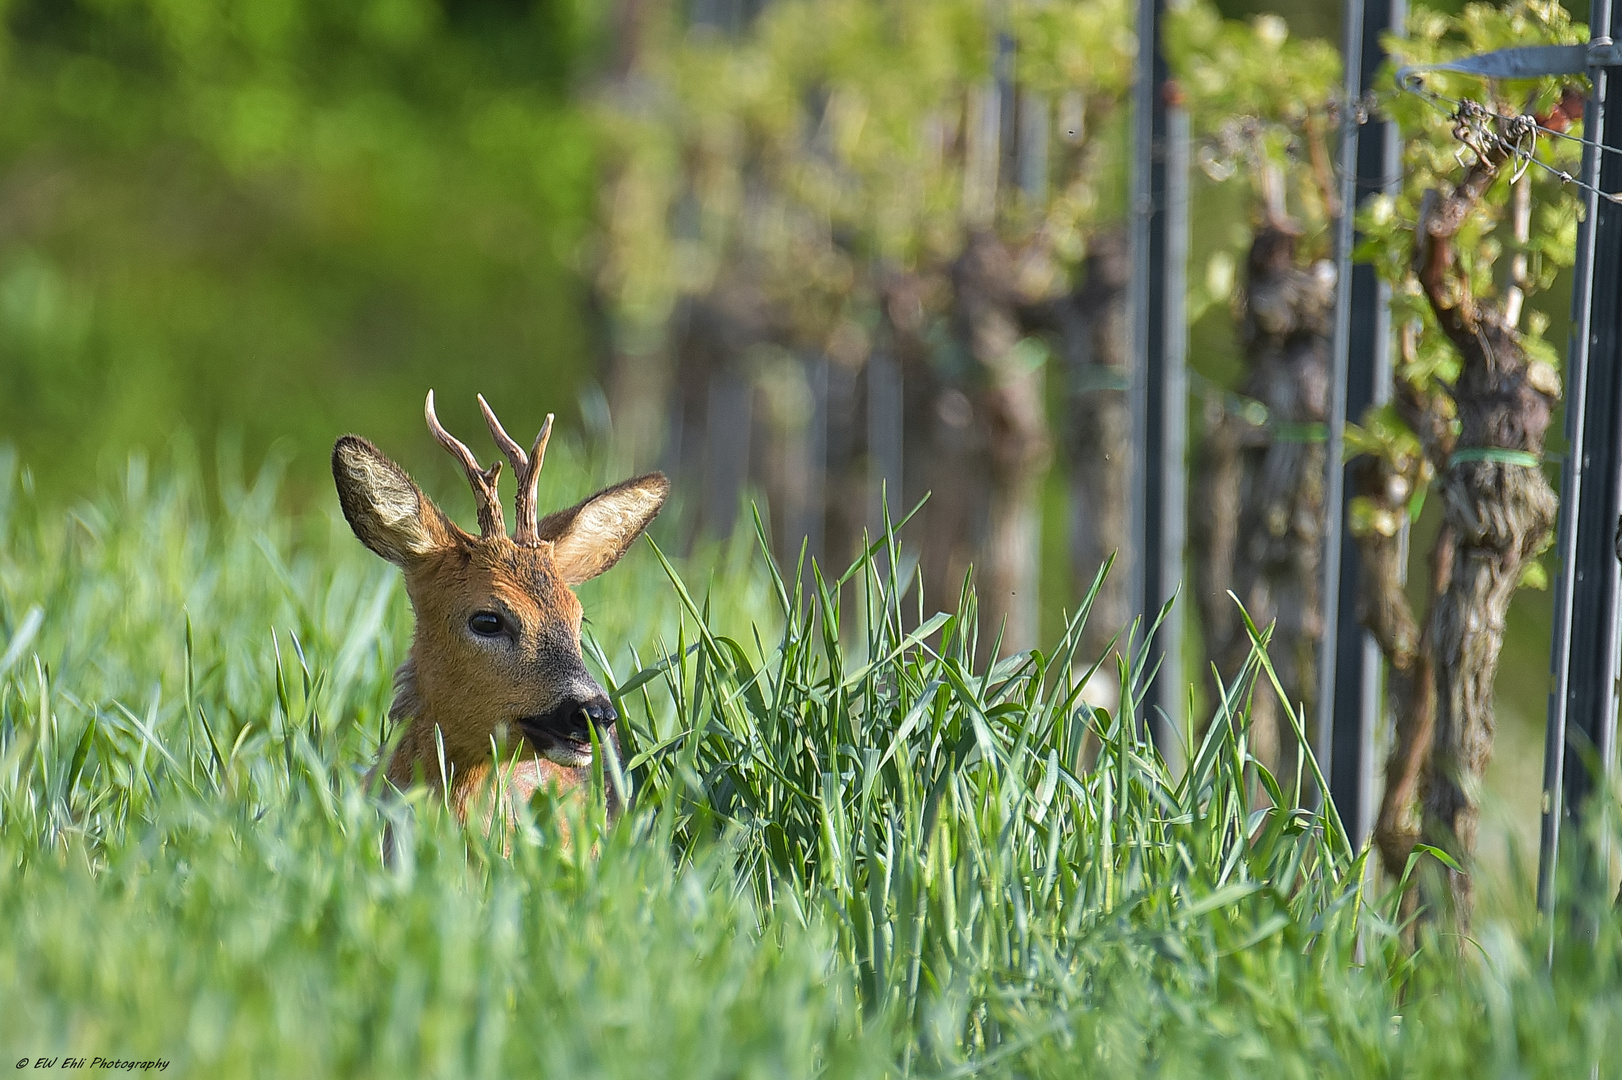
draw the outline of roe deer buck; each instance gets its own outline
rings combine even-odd
[[[376,766],[397,789],[419,779],[436,786],[449,783],[452,806],[465,823],[475,800],[488,798],[494,746],[507,748],[501,773],[510,797],[504,815],[545,785],[564,791],[583,787],[592,763],[592,727],[610,754],[617,745],[614,708],[584,665],[580,644],[581,605],[571,588],[612,568],[660,509],[668,492],[668,480],[657,473],[635,477],[599,492],[575,506],[536,520],[536,486],[554,417],[549,415],[528,454],[505,431],[481,394],[478,399],[490,432],[517,474],[516,529],[508,538],[496,484],[501,462],[484,469],[470,450],[440,425],[430,390],[424,410],[429,429],[463,467],[477,500],[480,536],[460,530],[397,465],[364,438],[347,434],[333,447],[332,468],[343,512],[360,542],[402,570],[416,621],[410,654],[396,672],[390,718],[407,725],[391,756],[385,747]]]

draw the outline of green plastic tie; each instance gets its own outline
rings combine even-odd
[[[1131,389],[1131,379],[1127,373],[1101,364],[1089,364],[1078,372],[1074,380],[1074,389],[1078,392],[1089,392],[1097,390],[1107,390],[1126,391]]]
[[[1275,441],[1282,442],[1311,444],[1327,442],[1327,424],[1320,422],[1277,422],[1271,426],[1271,432]]]
[[[1456,449],[1447,460],[1449,468],[1461,463],[1486,461],[1530,467],[1539,467],[1542,463],[1542,456],[1532,452],[1501,447],[1468,447]]]

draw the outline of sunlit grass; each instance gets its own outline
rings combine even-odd
[[[364,790],[410,621],[394,572],[363,551],[337,517],[279,515],[273,475],[219,482],[221,512],[206,513],[193,469],[132,464],[119,487],[69,510],[40,501],[8,460],[0,481],[0,1055],[159,1055],[188,1075],[474,1076],[1215,1075],[1622,1075],[1622,978],[1615,916],[1590,913],[1599,930],[1562,935],[1551,973],[1534,923],[1483,923],[1463,953],[1444,937],[1401,949],[1390,903],[1372,895],[1332,812],[1292,809],[1311,776],[1270,778],[1247,755],[1248,696],[1273,691],[1259,649],[1178,772],[1146,738],[1130,662],[1117,716],[1087,709],[1075,691],[1095,657],[1076,656],[1085,603],[1052,648],[977,669],[973,594],[920,600],[902,544],[886,536],[835,585],[807,568],[779,575],[748,541],[678,559],[646,545],[586,591],[588,653],[623,714],[624,774],[636,808],[613,826],[589,811],[571,829],[591,842],[560,847],[546,805],[517,838],[465,833],[431,797],[381,803]],[[589,486],[584,470],[560,461],[559,490]],[[398,857],[381,857],[390,822]]]

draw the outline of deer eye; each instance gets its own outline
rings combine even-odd
[[[507,628],[506,622],[500,614],[487,611],[480,611],[475,613],[469,618],[468,625],[470,630],[479,636],[490,637],[498,636],[504,633]]]

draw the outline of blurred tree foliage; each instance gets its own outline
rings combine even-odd
[[[512,408],[569,413],[596,372],[596,311],[578,258],[601,182],[619,222],[605,265],[625,286],[600,291],[620,340],[631,344],[707,272],[704,253],[668,216],[691,222],[741,190],[713,167],[697,188],[661,196],[656,187],[681,172],[659,156],[680,153],[696,169],[738,134],[718,114],[747,115],[781,147],[786,123],[804,119],[778,95],[808,89],[820,67],[861,92],[835,101],[843,177],[808,159],[795,190],[810,209],[832,209],[836,226],[889,256],[951,247],[953,199],[945,173],[924,176],[920,130],[896,126],[951,92],[952,79],[989,71],[997,56],[977,5],[957,3],[777,15],[768,4],[585,4],[575,0],[244,0],[0,0],[0,432],[49,483],[76,490],[93,462],[188,431],[209,442],[220,429],[242,431],[253,453],[282,438],[299,455],[294,477],[316,479],[333,432],[360,428],[385,441],[426,440],[416,419],[423,388],[438,386],[448,423],[474,419],[470,393],[481,389]],[[1070,6],[1013,5],[1023,84],[1046,93],[1128,77],[1130,31],[1116,26],[1108,42]],[[777,36],[736,68],[706,69],[723,52],[710,7],[743,24],[766,12]],[[665,127],[681,109],[654,100],[677,73],[659,58],[681,53],[702,133]],[[1317,6],[1298,0],[1279,6],[1293,18],[1310,17]],[[838,262],[805,267],[819,288]],[[607,170],[595,165],[600,139],[610,146]]]
[[[567,0],[305,0],[228,4],[205,0],[8,0],[0,9],[0,431],[50,483],[77,488],[100,452],[121,459],[132,445],[160,443],[174,431],[241,430],[253,452],[284,436],[300,454],[299,475],[317,476],[334,433],[358,428],[383,441],[426,440],[419,417],[424,387],[437,386],[450,423],[480,389],[509,412],[569,411],[589,363],[579,291],[569,264],[592,198],[591,137],[568,95],[593,29],[584,7]]]
[[[670,461],[677,471],[702,480],[705,522],[724,533],[745,477],[771,494],[781,553],[791,557],[808,534],[812,552],[842,563],[865,527],[877,526],[876,492],[885,484],[894,508],[933,492],[921,529],[926,593],[950,598],[973,561],[993,628],[1008,618],[1005,648],[1022,648],[1036,633],[1041,485],[1050,456],[1048,359],[1084,327],[1063,317],[1096,229],[1120,219],[1125,160],[1123,127],[1134,45],[1125,0],[1003,5],[973,0],[782,0],[745,24],[643,2],[622,65],[597,101],[609,142],[595,280],[614,346],[608,392],[622,454]]]

